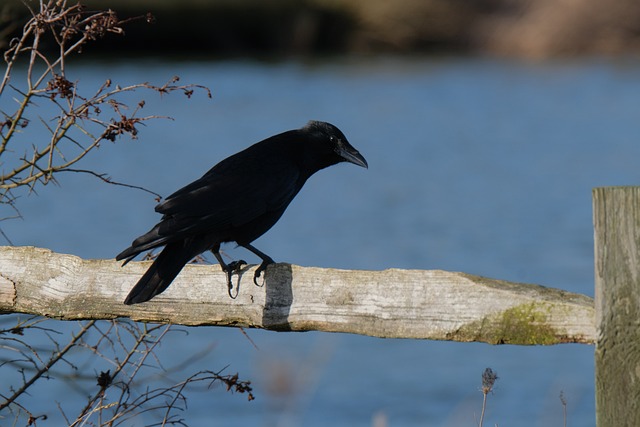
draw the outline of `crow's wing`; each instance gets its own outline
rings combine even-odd
[[[267,214],[284,211],[304,183],[300,175],[300,170],[290,158],[286,156],[241,156],[235,155],[218,164],[201,178],[174,193],[156,207],[156,211],[163,214],[163,220],[156,226],[158,237],[166,237],[170,239],[196,233],[223,233],[227,230],[242,226]]]

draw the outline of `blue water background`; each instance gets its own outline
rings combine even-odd
[[[598,186],[633,185],[640,183],[640,61],[597,59],[533,63],[467,58],[349,58],[302,62],[100,62],[75,64],[68,77],[92,93],[107,77],[121,85],[143,81],[162,84],[173,76],[212,88],[213,100],[198,92],[191,98],[140,93],[131,100],[146,99],[145,112],[174,117],[142,126],[138,140],[107,143],[87,158],[81,167],[108,173],[115,180],[147,187],[165,196],[202,174],[221,159],[264,137],[303,125],[312,118],[337,124],[369,162],[369,171],[345,164],[322,171],[309,181],[277,225],[254,244],[277,260],[308,266],[379,270],[384,268],[443,269],[551,286],[593,296],[593,241],[591,189]],[[236,426],[371,426],[374,418],[385,418],[389,426],[476,426],[481,402],[481,372],[489,366],[500,376],[484,425],[562,426],[561,390],[567,401],[568,426],[595,426],[593,346],[527,347],[384,339],[337,334],[248,331],[258,350],[236,329],[202,327],[167,337],[159,354],[169,365],[213,343],[213,351],[189,370],[226,368],[254,381],[256,402],[220,390],[192,396],[185,417],[193,425]],[[1,223],[3,231],[18,245],[34,245],[87,258],[111,258],[158,220],[152,195],[108,185],[88,176],[70,174],[59,177],[60,186],[50,185],[18,201],[24,219]],[[295,393],[278,396],[272,389],[280,379]],[[250,254],[227,245],[227,253],[256,263]]]

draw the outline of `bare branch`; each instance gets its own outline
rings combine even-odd
[[[113,180],[107,175],[103,173],[98,173],[94,171],[89,170],[77,169],[72,169],[69,168],[58,171],[61,172],[68,172],[83,173],[87,174],[92,175],[107,183],[118,186],[124,186],[122,187],[137,189],[146,192],[155,196],[157,200],[163,199],[161,195],[148,189],[141,186],[134,185],[118,182]]]
[[[53,355],[44,366],[40,367],[38,371],[18,389],[10,396],[6,398],[5,402],[0,402],[0,411],[9,406],[33,384],[42,376],[50,370],[52,366],[62,359],[68,351],[75,347],[76,343],[80,340],[85,333],[89,331],[95,322],[93,320],[87,322],[83,328],[72,339],[63,349]]]
[[[210,98],[212,92],[202,85],[179,85],[179,77],[174,77],[162,85],[156,85],[146,82],[121,87],[114,85],[109,78],[90,96],[81,95],[80,82],[67,80],[64,60],[88,43],[110,34],[124,34],[123,26],[133,21],[152,19],[146,15],[121,20],[113,10],[88,11],[80,3],[70,4],[66,1],[40,1],[38,10],[30,9],[32,17],[24,26],[22,37],[13,43],[5,53],[7,68],[0,87],[0,96],[4,95],[9,87],[22,98],[14,112],[3,112],[4,117],[0,126],[0,158],[4,164],[9,165],[8,171],[0,173],[0,204],[15,206],[16,197],[8,192],[22,188],[32,192],[40,185],[46,185],[59,172],[89,172],[73,166],[105,141],[114,142],[123,135],[135,139],[139,136],[140,126],[149,120],[168,117],[140,114],[145,104],[145,100],[139,100],[131,110],[121,99],[122,94],[143,90],[163,95],[178,91],[189,97],[197,90],[202,90]],[[34,144],[32,152],[21,157],[7,158],[8,154],[18,146],[20,130],[30,123],[26,111],[37,111],[38,106],[33,103],[34,99],[51,102],[60,112],[52,125],[42,119],[42,125],[51,134],[48,141]],[[22,83],[9,84],[15,62],[22,56],[28,56],[27,76]],[[40,50],[41,39],[46,36],[52,38],[59,48],[57,55],[49,55]],[[115,183],[105,174],[90,172],[104,181],[131,188],[149,191],[134,185]]]

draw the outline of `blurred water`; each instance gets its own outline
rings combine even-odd
[[[495,60],[376,58],[302,62],[154,62],[77,64],[70,77],[92,92],[107,77],[122,85],[142,80],[160,84],[174,76],[211,87],[215,98],[144,95],[147,112],[172,116],[174,121],[159,121],[142,128],[139,140],[104,145],[83,164],[83,168],[107,172],[116,180],[143,186],[166,195],[205,172],[217,161],[262,138],[316,119],[334,122],[369,161],[369,171],[343,164],[322,172],[310,180],[279,223],[255,244],[276,260],[304,265],[356,269],[410,268],[455,270],[508,280],[536,283],[593,295],[593,267],[591,189],[596,186],[638,184],[640,149],[640,62],[593,60],[531,64]],[[210,343],[217,343],[211,355],[192,369],[225,367],[255,381],[257,400],[248,404],[243,397],[223,393],[193,396],[187,418],[194,425],[242,426],[247,425],[370,426],[376,414],[383,414],[390,426],[476,426],[482,396],[479,390],[483,368],[491,367],[500,375],[484,425],[546,426],[562,424],[561,390],[568,401],[569,426],[594,426],[593,348],[589,346],[521,347],[379,339],[339,334],[249,332],[259,351],[236,329],[192,328],[187,336],[175,333],[162,343],[161,357],[171,360]],[[60,186],[50,186],[19,201],[24,220],[1,223],[14,244],[40,246],[89,258],[111,258],[157,220],[151,195],[103,184],[88,176],[60,176]],[[269,391],[278,377],[288,377],[295,392],[281,399]],[[229,254],[251,260],[251,255],[228,246]],[[0,99],[2,110],[9,100]]]

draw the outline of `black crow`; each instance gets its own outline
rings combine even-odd
[[[245,261],[238,261],[226,264],[219,253],[221,242],[235,242],[263,259],[254,276],[254,283],[274,260],[250,244],[270,229],[278,220],[309,177],[319,170],[341,162],[349,162],[368,169],[367,161],[349,142],[337,127],[325,122],[310,121],[305,127],[273,136],[221,161],[200,178],[172,194],[154,208],[156,212],[163,214],[161,221],[148,232],[134,240],[131,246],[116,256],[117,260],[125,260],[125,264],[142,252],[161,246],[165,247],[125,299],[124,304],[142,303],[163,292],[191,259],[210,249],[226,273],[230,297],[232,287],[231,276]]]

